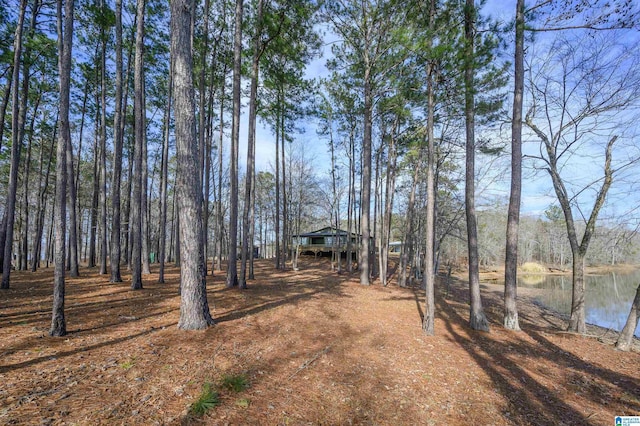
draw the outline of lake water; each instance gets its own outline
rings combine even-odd
[[[640,269],[632,273],[626,274],[611,273],[604,275],[586,276],[586,322],[603,327],[621,331],[627,319],[637,287],[640,282]],[[531,288],[537,288],[545,290],[542,294],[536,297],[537,301],[549,308],[561,313],[569,314],[571,306],[571,276],[525,275],[519,277],[519,286]],[[640,336],[640,325],[635,330],[635,336]]]

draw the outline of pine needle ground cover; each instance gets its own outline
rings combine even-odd
[[[637,342],[635,350],[625,354],[614,349],[615,333],[590,327],[590,338],[563,332],[564,322],[556,315],[535,305],[530,298],[535,290],[523,289],[520,300],[521,334],[501,329],[502,287],[483,280],[482,289],[492,333],[475,333],[467,327],[468,293],[464,280],[452,279],[446,300],[444,282],[437,284],[436,336],[428,337],[422,334],[423,290],[396,288],[394,276],[389,287],[359,285],[357,275],[334,274],[325,259],[301,258],[299,271],[274,271],[269,261],[260,262],[248,290],[225,289],[223,272],[208,278],[209,301],[217,324],[205,331],[186,332],[176,329],[179,316],[178,269],[169,270],[166,284],[157,284],[157,269],[143,278],[145,289],[132,292],[127,281],[115,285],[92,269],[81,269],[82,278],[67,280],[67,318],[69,335],[63,338],[47,337],[50,318],[52,270],[12,274],[12,288],[0,294],[0,424],[117,424],[140,425],[167,424],[265,424],[362,424],[393,425],[466,424],[519,425],[562,424],[589,425],[612,424],[614,416],[640,414],[640,355]],[[198,415],[191,410],[204,394],[206,383],[218,399]]]

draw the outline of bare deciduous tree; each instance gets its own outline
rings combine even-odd
[[[571,38],[559,37],[549,47],[547,57],[532,68],[530,80],[531,103],[524,121],[542,143],[539,158],[541,168],[548,172],[565,219],[566,229],[573,257],[573,288],[570,319],[568,330],[584,334],[586,328],[584,261],[595,230],[596,223],[616,173],[635,161],[626,154],[626,162],[614,162],[613,150],[619,138],[625,135],[637,111],[640,92],[640,77],[636,71],[639,64],[638,48],[617,42],[615,33],[588,33]],[[593,171],[587,176],[580,176],[576,169],[586,162],[593,167],[598,157],[602,163],[601,177],[593,178]],[[581,220],[586,224],[581,237],[576,223]],[[576,214],[583,218],[576,220]],[[589,213],[587,205],[592,205]]]

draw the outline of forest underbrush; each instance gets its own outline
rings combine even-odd
[[[615,333],[590,326],[588,336],[565,333],[563,318],[535,304],[527,294],[520,295],[519,306],[521,333],[502,329],[502,286],[483,280],[480,286],[492,332],[477,332],[468,328],[468,289],[465,280],[454,277],[437,283],[436,336],[428,337],[420,330],[425,298],[422,289],[397,287],[393,276],[388,287],[359,285],[357,274],[331,272],[328,260],[302,256],[297,271],[275,271],[270,260],[256,262],[256,277],[247,290],[227,289],[222,271],[208,277],[208,301],[217,324],[206,330],[187,332],[176,329],[179,316],[178,269],[169,267],[165,284],[157,284],[157,268],[143,278],[144,290],[130,290],[127,274],[123,283],[109,283],[109,275],[98,275],[98,269],[82,269],[80,278],[67,278],[66,310],[68,335],[60,339],[47,336],[51,312],[52,270],[12,273],[11,289],[0,292],[0,424],[103,425],[169,425],[178,424],[245,425],[369,424],[382,425],[490,424],[495,425],[613,425],[615,415],[640,415],[640,343],[627,353],[614,350]],[[203,411],[192,409],[208,389],[217,399]],[[230,378],[242,385],[228,385]]]

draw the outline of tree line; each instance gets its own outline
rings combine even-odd
[[[12,268],[35,271],[43,265],[55,267],[55,296],[51,335],[64,335],[64,276],[79,276],[82,262],[120,283],[122,266],[130,268],[132,289],[140,289],[153,261],[158,263],[161,283],[167,261],[181,265],[181,329],[203,328],[213,323],[206,296],[206,275],[226,267],[226,286],[245,288],[253,276],[254,245],[261,255],[273,256],[274,268],[285,269],[292,256],[291,237],[319,224],[345,228],[362,236],[358,246],[347,245],[347,260],[355,254],[361,284],[389,281],[390,243],[401,240],[398,285],[406,285],[417,275],[426,289],[425,332],[434,334],[434,281],[439,265],[464,260],[469,272],[471,328],[489,330],[479,291],[479,265],[505,261],[505,327],[517,330],[517,265],[530,259],[572,268],[574,292],[569,329],[584,333],[584,265],[591,246],[613,263],[629,257],[636,236],[633,226],[605,226],[596,231],[599,215],[616,180],[633,181],[632,167],[638,157],[632,143],[638,104],[637,46],[621,37],[638,31],[638,8],[620,1],[517,2],[514,16],[500,22],[474,1],[399,2],[395,0],[356,1],[242,0],[163,1],[151,0],[20,0],[17,8],[0,1],[0,83],[3,87],[0,108],[0,162],[4,202],[0,239],[3,289],[9,287]],[[520,219],[523,170],[530,175],[548,175],[557,200],[541,220]],[[486,181],[511,179],[509,204],[492,210],[476,206]],[[256,128],[259,121],[271,130],[275,138],[269,170],[256,169]],[[311,159],[302,143],[304,131],[327,143],[327,159]],[[305,70],[323,51],[327,53],[327,77],[312,79]],[[240,151],[240,125],[247,125],[247,150]],[[510,154],[510,169],[498,165]],[[588,163],[590,174],[578,173]],[[343,265],[353,273],[353,261]]]

